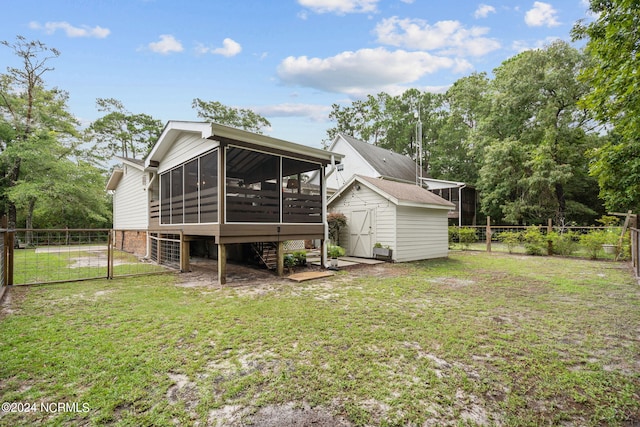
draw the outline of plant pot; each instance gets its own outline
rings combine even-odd
[[[611,244],[603,244],[602,246],[604,250],[605,253],[610,254],[615,254],[617,251],[617,245]]]
[[[390,260],[392,256],[392,249],[387,248],[375,247],[373,249],[373,257],[377,259],[381,259]]]
[[[332,268],[337,268],[338,266],[338,258],[331,258],[330,264]]]

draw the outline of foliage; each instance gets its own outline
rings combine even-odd
[[[204,101],[196,97],[192,102],[192,106],[197,112],[198,117],[212,122],[229,126],[257,133],[262,134],[264,128],[268,128],[272,125],[267,119],[249,109],[237,108],[226,106],[217,101]]]
[[[524,231],[522,235],[522,239],[524,243],[525,249],[527,254],[532,255],[542,255],[547,253],[548,245],[548,241],[547,237],[543,234],[539,226],[530,226]]]
[[[285,254],[284,259],[284,263],[285,267],[291,268],[297,266],[305,266],[307,262],[306,251],[296,251],[289,254]]]
[[[599,255],[603,249],[602,245],[610,242],[610,235],[612,234],[605,230],[596,230],[580,236],[580,243],[583,248],[587,251],[591,259],[597,259]]]
[[[634,0],[590,0],[590,9],[595,19],[588,21],[580,21],[574,26],[572,34],[575,39],[588,41],[585,49],[591,60],[581,71],[579,78],[590,86],[590,91],[584,95],[582,102],[583,106],[593,112],[599,123],[611,129],[611,138],[607,144],[591,152],[593,159],[591,172],[598,180],[600,187],[600,194],[609,210],[640,209],[640,142],[637,137],[640,133],[640,97],[637,86],[640,57],[637,53],[640,40],[638,29],[638,17],[640,13],[640,3]]]
[[[555,218],[557,223],[579,219],[575,213],[596,215],[597,201],[594,205],[591,188],[596,184],[588,175],[586,152],[598,143],[597,138],[587,133],[590,118],[586,111],[578,107],[577,100],[588,91],[587,86],[577,80],[577,73],[585,61],[584,54],[559,40],[542,49],[525,51],[505,61],[494,70],[495,78],[491,81],[486,113],[478,126],[478,143],[484,150],[478,185],[482,193],[482,211],[493,218],[511,223],[541,222],[548,218]]]
[[[470,245],[478,241],[478,237],[475,228],[467,227],[463,227],[458,229],[457,233],[458,241],[462,245],[463,251],[469,249]]]
[[[0,209],[8,214],[9,227],[15,227],[19,224],[29,227],[39,225],[38,220],[39,215],[48,217],[59,226],[78,226],[78,220],[87,225],[102,226],[110,222],[110,202],[104,191],[104,174],[96,165],[95,153],[84,148],[77,127],[80,123],[68,110],[68,94],[58,89],[46,89],[44,75],[54,69],[49,66],[49,61],[58,57],[60,52],[38,41],[29,41],[18,35],[14,43],[4,41],[0,42],[4,46],[10,48],[20,61],[21,67],[8,67],[8,73],[0,75]]]
[[[327,214],[327,220],[329,232],[329,239],[336,244],[340,246],[340,234],[341,230],[345,227],[347,223],[347,219],[345,215],[339,212],[331,212]]]
[[[522,233],[518,232],[508,231],[500,232],[497,237],[499,241],[506,245],[508,249],[509,253],[513,253],[513,250],[521,243],[522,239]]]
[[[159,137],[162,131],[162,122],[146,114],[133,114],[127,111],[121,101],[111,98],[98,98],[96,102],[99,111],[106,113],[103,117],[94,121],[87,130],[87,138],[98,143],[96,149],[105,157],[109,159],[115,155],[119,155],[126,158],[141,159],[147,154]]]
[[[337,258],[345,255],[345,249],[340,246],[336,245],[329,245],[327,249],[327,253],[330,258]]]
[[[547,234],[546,238],[552,242],[552,249],[554,254],[565,256],[569,256],[576,252],[578,248],[578,241],[579,237],[578,233],[571,231],[560,233],[554,231]]]

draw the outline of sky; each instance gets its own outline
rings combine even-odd
[[[0,39],[13,43],[17,34],[59,50],[61,55],[47,63],[55,69],[44,75],[46,84],[69,92],[69,111],[86,125],[103,115],[96,107],[96,98],[116,98],[133,114],[146,113],[165,123],[170,120],[199,120],[191,105],[193,98],[220,102],[227,106],[251,109],[267,118],[272,126],[264,131],[269,136],[321,148],[327,130],[335,125],[328,118],[332,104],[349,105],[355,100],[382,92],[397,95],[410,88],[442,93],[457,80],[474,72],[490,72],[505,60],[524,50],[543,47],[557,38],[571,42],[570,31],[576,20],[588,18],[586,0],[513,1],[503,0],[182,0],[0,0],[0,8],[3,12]],[[5,73],[8,66],[19,66],[19,60],[8,47],[0,46],[0,72]]]

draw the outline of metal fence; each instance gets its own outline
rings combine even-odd
[[[109,229],[18,229],[3,232],[4,250],[3,262],[5,283],[10,285],[52,283],[118,277],[166,272],[167,268],[156,263],[142,255],[137,255],[124,250],[124,239],[118,239],[118,231]],[[140,231],[143,241],[146,247],[146,231]]]

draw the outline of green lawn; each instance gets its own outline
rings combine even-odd
[[[281,281],[222,288],[216,286],[176,287],[182,275],[168,275],[13,288],[0,316],[0,383],[3,401],[35,404],[38,410],[30,413],[0,412],[0,425],[105,425],[237,425],[254,422],[267,414],[306,416],[333,420],[320,425],[475,425],[633,425],[640,422],[640,287],[624,263],[470,252],[453,252],[448,259],[342,271],[331,279],[297,284]],[[39,405],[53,402],[70,404],[62,411],[42,411]]]

